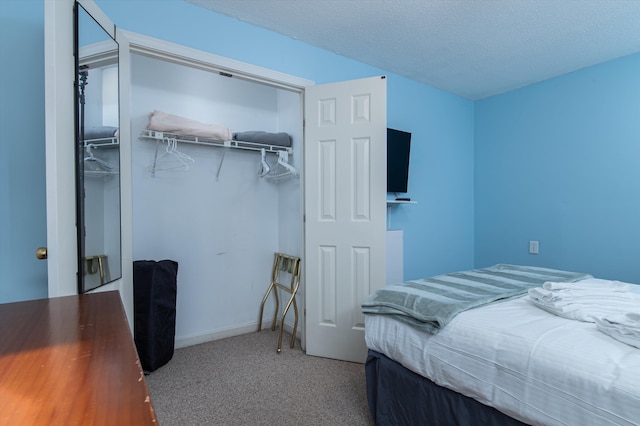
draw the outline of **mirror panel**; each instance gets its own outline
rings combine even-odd
[[[76,3],[75,53],[76,61],[76,175],[78,247],[78,291],[83,293],[120,278],[122,274],[121,259],[120,169],[118,75],[118,44],[80,4]]]

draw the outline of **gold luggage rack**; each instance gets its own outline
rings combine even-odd
[[[290,294],[290,297],[282,313],[280,324],[277,352],[281,353],[283,330],[285,317],[291,305],[293,305],[295,318],[290,344],[290,348],[294,348],[298,318],[298,311],[295,297],[300,283],[300,258],[281,253],[275,253],[272,274],[271,282],[265,295],[261,303],[258,331],[262,330],[262,320],[265,302],[266,302],[270,293],[274,290],[276,305],[271,330],[275,331],[277,321],[279,304],[278,288]],[[288,287],[278,282],[279,272],[285,272],[291,275],[290,285]]]

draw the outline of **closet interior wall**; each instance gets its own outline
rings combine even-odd
[[[302,140],[302,97],[301,93],[134,54],[132,58],[132,101],[133,255],[136,260],[153,260],[172,259],[179,263],[176,314],[176,346],[180,347],[255,330],[260,303],[269,283],[274,253],[280,251],[302,257],[302,224],[300,178],[274,182],[258,177],[261,152],[181,143],[177,149],[195,159],[186,171],[150,171],[157,146],[161,155],[166,151],[166,143],[139,138],[151,112],[157,110],[210,124],[224,125],[234,131],[288,132],[293,138],[293,157],[290,163],[300,171]],[[304,297],[302,289],[297,298],[301,319]],[[265,320],[274,307],[272,301],[265,309]],[[267,161],[274,164],[278,155],[267,154]],[[224,158],[217,180],[216,175],[223,154]],[[286,322],[293,323],[290,313]]]

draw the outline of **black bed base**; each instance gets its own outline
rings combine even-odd
[[[437,385],[431,381],[407,369],[395,361],[376,351],[369,350],[365,367],[369,408],[376,425],[453,425],[460,426],[464,425],[475,426],[483,425],[490,426],[522,425],[524,424],[491,407],[485,405],[471,398]]]

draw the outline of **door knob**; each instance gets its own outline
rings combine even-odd
[[[35,254],[37,259],[44,260],[42,259],[47,259],[48,256],[47,247],[40,247],[36,249],[36,253]]]

